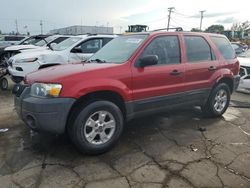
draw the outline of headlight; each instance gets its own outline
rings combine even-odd
[[[16,60],[15,63],[27,63],[34,62],[38,60],[38,58],[28,58],[24,59]]]
[[[54,84],[38,83],[34,83],[31,87],[31,95],[35,96],[51,98],[56,97],[58,97],[62,88],[62,85],[60,84]]]

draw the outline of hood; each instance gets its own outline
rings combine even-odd
[[[240,64],[240,65],[245,66],[246,66],[250,67],[250,58],[238,57],[237,59],[239,60]]]
[[[112,67],[118,66],[118,64],[104,63],[103,64],[97,63],[72,63],[74,64],[69,64],[54,66],[47,68],[34,72],[31,73],[26,76],[26,82],[30,84],[34,83],[35,82],[43,82],[47,83],[52,82],[56,83],[56,82],[60,83],[63,79],[71,78],[71,79],[75,76],[79,74],[85,73],[89,73],[95,70],[104,69],[106,69]]]
[[[31,52],[43,50],[47,50],[50,48],[46,47],[37,47],[35,48],[29,48],[23,49],[21,50],[22,54],[24,52]]]
[[[21,50],[28,49],[41,48],[39,46],[31,45],[13,45],[15,46],[10,46],[6,48],[5,47],[5,51],[17,51]]]

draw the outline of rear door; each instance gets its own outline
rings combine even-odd
[[[190,98],[193,94],[195,98],[196,97],[206,97],[209,93],[210,88],[213,86],[215,73],[219,68],[219,60],[217,60],[214,54],[213,50],[205,38],[201,36],[189,35],[184,35],[184,41],[186,62],[185,65],[186,73],[185,77],[186,87],[187,89],[190,93]]]
[[[149,55],[158,55],[158,65],[149,66],[142,68],[132,67],[133,81],[132,80],[133,86],[134,110],[137,112],[149,110],[160,108],[169,106],[183,102],[179,100],[186,100],[178,94],[183,92],[185,90],[184,85],[185,85],[184,81],[185,73],[184,67],[185,65],[181,63],[181,52],[179,39],[177,35],[175,36],[167,35],[165,36],[160,36],[153,39],[151,41],[145,48],[137,60],[138,62],[143,57]]]

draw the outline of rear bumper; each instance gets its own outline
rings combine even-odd
[[[15,107],[18,114],[28,127],[36,131],[41,131],[59,134],[64,133],[66,125],[68,115],[72,106],[76,99],[70,98],[42,98],[34,97],[29,95],[30,88],[26,87],[20,96],[15,96]]]

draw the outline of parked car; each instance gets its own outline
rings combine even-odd
[[[34,36],[27,37],[22,40],[15,45],[18,45],[19,47],[19,49],[15,47],[14,49],[12,48],[8,48],[7,52],[6,50],[5,52],[5,48],[9,46],[1,46],[0,49],[0,64],[1,64],[5,63],[6,65],[8,59],[12,56],[18,53],[20,53],[20,50],[32,48],[36,47],[34,45],[40,41],[45,39],[46,38],[50,36],[51,35],[36,35]],[[21,45],[23,46],[20,46]]]
[[[44,50],[50,48],[51,48],[51,44],[55,45],[65,40],[71,36],[57,35],[53,35],[45,38],[42,38],[42,40],[36,40],[38,41],[32,44],[31,43],[32,39],[29,44],[27,41],[25,42],[26,44],[10,46],[4,49],[4,59],[7,60],[11,57],[15,55],[20,53],[27,52],[28,49],[30,53],[32,49],[34,51],[39,51]]]
[[[243,51],[244,53],[244,49],[243,45],[242,45],[239,43],[235,42],[231,42],[231,44],[233,48],[235,51],[235,52],[237,55],[242,53]]]
[[[3,46],[8,46],[16,44],[20,41],[24,39],[25,37],[26,39],[26,36],[18,35],[2,35],[4,36],[0,36],[0,47]]]
[[[216,117],[220,116],[227,110],[232,92],[236,89],[239,83],[239,64],[234,51],[228,40],[225,36],[216,34],[184,32],[153,32],[151,33],[140,33],[122,36],[113,40],[84,63],[70,64],[52,67],[29,74],[25,80],[25,85],[16,85],[13,91],[16,95],[15,100],[15,106],[20,117],[30,128],[36,131],[46,131],[58,134],[67,132],[75,145],[83,152],[91,154],[99,154],[105,152],[114,146],[121,135],[125,122],[134,118],[170,109],[174,107],[189,106],[200,106],[205,116]]]
[[[240,80],[239,89],[245,89],[250,90],[250,50],[247,50],[247,51],[243,53],[238,56],[238,59],[240,63],[240,74],[241,78]]]
[[[77,36],[71,37],[56,45],[55,45],[49,49],[41,51],[26,51],[25,53],[21,53],[14,56],[8,61],[9,66],[8,70],[11,75],[13,81],[18,83],[22,81],[27,74],[37,70],[45,67],[74,62],[81,61],[85,60],[90,57],[101,48],[105,45],[116,36],[114,35],[84,35],[82,36]]]

